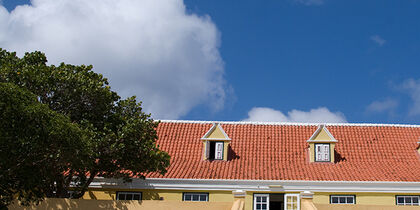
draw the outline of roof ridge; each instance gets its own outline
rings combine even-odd
[[[251,125],[281,125],[302,126],[317,126],[322,124],[328,126],[349,126],[370,127],[412,127],[416,128],[420,127],[420,125],[410,124],[391,124],[369,123],[308,123],[286,122],[269,122],[247,121],[210,121],[190,120],[155,120],[167,123],[187,123],[206,124],[217,123],[226,124]]]

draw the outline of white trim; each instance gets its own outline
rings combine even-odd
[[[224,130],[221,126],[220,123],[213,123],[213,125],[206,133],[201,139],[202,140],[219,140],[226,141],[231,140],[228,136]],[[209,135],[216,129],[218,128],[221,131],[225,138],[208,138]]]
[[[338,142],[338,140],[307,140],[308,143],[334,143]]]
[[[242,190],[236,190],[232,191],[233,196],[236,198],[244,198],[246,195],[246,191]]]
[[[288,204],[287,201],[287,197],[295,197],[297,198],[296,202],[297,208],[296,210],[300,210],[300,198],[299,194],[293,193],[287,193],[289,194],[285,194],[284,197],[284,209],[287,210],[288,210],[287,205]]]
[[[314,193],[310,191],[305,191],[300,193],[301,198],[308,199],[313,199],[313,197]]]
[[[416,195],[396,195],[395,200],[396,198],[396,205],[399,206],[419,206],[420,204],[419,199],[420,201],[420,196]],[[412,198],[414,197],[417,197],[418,201],[416,204],[418,205],[413,204],[415,203],[413,201],[412,203]],[[403,197],[404,198],[404,202],[403,203],[399,203],[398,200],[399,197]],[[410,203],[406,203],[405,200],[406,197],[410,197],[411,202]]]
[[[343,195],[331,194],[330,197],[330,204],[355,204],[356,195]],[[353,202],[351,203],[347,203],[347,197],[352,197]],[[345,203],[340,203],[340,197],[345,197],[346,199],[345,198]],[[337,197],[338,201],[337,203],[333,203],[333,197]]]
[[[213,191],[217,190],[228,191],[238,190],[262,192],[300,192],[304,191],[321,192],[378,192],[401,193],[416,193],[420,192],[420,182],[379,182],[357,181],[307,181],[299,180],[295,181],[289,180],[229,180],[199,179],[161,179],[157,178],[135,179],[131,182],[125,183],[121,180],[101,178],[96,178],[89,187],[94,188],[107,188],[130,189],[156,189],[179,190],[200,190]],[[282,188],[270,188],[270,185],[282,185]]]
[[[338,142],[334,137],[329,131],[324,124],[320,124],[322,125],[319,125],[317,129],[309,139],[309,140],[306,141],[308,142],[312,142],[310,143],[315,142]],[[324,139],[320,140],[316,140],[314,139],[321,131],[325,131],[330,138],[329,140],[325,139],[324,141]]]
[[[183,194],[182,201],[189,202],[208,202],[209,200],[209,193],[201,192],[183,192]],[[197,195],[199,196],[199,200],[194,201],[193,199],[193,195]],[[187,195],[191,195],[191,200],[186,200],[185,197]],[[205,195],[206,200],[200,200],[200,196],[203,195]]]
[[[211,124],[215,123],[224,124],[253,125],[280,125],[301,126],[317,126],[321,123],[304,123],[282,122],[263,122],[241,121],[204,121],[182,120],[156,120],[154,121],[159,121],[167,123],[184,123],[205,124]],[[323,125],[328,126],[355,126],[376,127],[409,127],[420,128],[420,125],[408,124],[387,124],[367,123],[323,123]]]
[[[267,200],[263,203],[261,200],[260,203],[263,204],[265,203],[266,205],[266,209],[269,210],[269,205],[270,207],[269,202],[270,204],[269,197],[270,197],[269,194],[262,194],[256,193],[254,194],[253,195],[253,210],[256,210],[257,200],[256,198],[259,197],[265,197],[266,199]]]

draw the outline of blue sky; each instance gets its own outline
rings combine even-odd
[[[313,118],[309,111],[323,107],[327,109],[329,114],[338,114],[341,121],[354,122],[397,123],[420,123],[420,21],[420,1],[415,0],[399,1],[352,1],[330,0],[287,0],[247,1],[185,0],[186,14],[200,17],[204,23],[209,22],[217,28],[217,48],[220,55],[222,72],[218,71],[221,75],[222,81],[214,84],[223,86],[225,96],[221,105],[209,102],[197,96],[202,102],[189,105],[177,115],[160,115],[164,118],[200,120],[264,120],[281,113],[277,121],[306,121],[293,119],[293,110],[299,111],[303,118]],[[29,2],[21,0],[3,0],[3,4],[10,12],[17,5]],[[265,109],[253,117],[250,112],[257,107]],[[0,44],[7,44],[10,50],[17,51],[9,41]],[[203,94],[213,93],[211,89]],[[208,68],[218,68],[212,65]],[[216,81],[220,75],[215,75]]]

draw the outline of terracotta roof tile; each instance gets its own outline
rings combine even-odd
[[[338,141],[335,148],[337,163],[310,163],[308,151],[309,144],[306,142],[317,129],[317,125],[289,125],[283,124],[273,125],[234,123],[220,124],[231,139],[229,161],[208,161],[202,160],[203,150],[203,144],[200,139],[211,127],[212,123],[195,123],[161,122],[157,129],[159,138],[157,142],[162,150],[167,151],[171,157],[171,165],[165,175],[160,175],[156,173],[150,173],[145,177],[154,178],[211,179],[282,180],[319,180],[350,181],[420,181],[420,156],[416,150],[420,133],[420,127],[397,126],[327,125],[327,128]]]

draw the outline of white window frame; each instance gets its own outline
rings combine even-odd
[[[204,202],[209,201],[209,193],[192,192],[184,192],[183,195],[182,201],[195,202]],[[192,200],[193,195],[197,195],[199,196],[199,200],[194,201],[193,198]],[[191,196],[191,200],[186,200],[185,197],[186,195],[190,195]],[[203,194],[204,195],[206,199],[204,200],[200,200],[200,198]]]
[[[224,142],[215,142],[215,150],[214,159],[217,160],[223,160],[224,152]],[[221,145],[220,157],[217,156],[218,152],[217,148],[218,150],[218,145]]]
[[[315,143],[314,153],[315,157],[315,162],[330,162],[331,160],[331,145],[328,143]],[[326,160],[322,158],[320,159],[318,159],[318,154],[317,150],[318,146],[322,147],[324,146],[328,146],[328,159]]]
[[[330,195],[330,204],[356,204],[356,196],[354,195]],[[348,197],[352,197],[353,198],[353,202],[352,203],[348,203],[347,200]],[[333,197],[337,197],[338,199],[338,203],[333,203]],[[345,202],[343,203],[340,202],[340,198],[343,198],[341,197],[346,197]]]
[[[290,194],[285,194],[284,197],[284,209],[286,210],[290,210],[287,207],[288,201],[287,203],[287,198],[290,197],[296,197],[297,199],[296,198],[297,206],[297,210],[300,210],[300,198],[299,194],[295,194],[289,193]]]
[[[119,198],[120,194],[124,194],[126,195],[131,194],[132,196],[132,198],[134,198],[134,195],[139,195],[139,201],[142,200],[142,192],[133,192],[121,191],[117,191],[116,196],[116,200],[120,200]],[[136,199],[131,199],[131,200],[135,200]],[[128,199],[123,199],[126,200]]]
[[[254,203],[253,207],[254,205],[253,209],[256,210],[257,210],[257,204],[266,204],[267,208],[265,209],[269,210],[269,202],[270,204],[269,198],[269,194],[254,194],[254,202],[252,203]],[[263,201],[257,202],[257,197],[264,197],[266,198],[266,202],[261,202]]]
[[[420,206],[420,196],[418,195],[397,195],[396,198],[396,205],[401,205],[416,206]],[[403,197],[404,199],[404,202],[403,203],[399,203],[398,200],[399,197]],[[418,201],[415,205],[412,201],[414,199],[412,199],[413,197],[417,197]],[[411,198],[411,203],[406,203],[406,199],[404,198],[406,198],[409,197]]]

